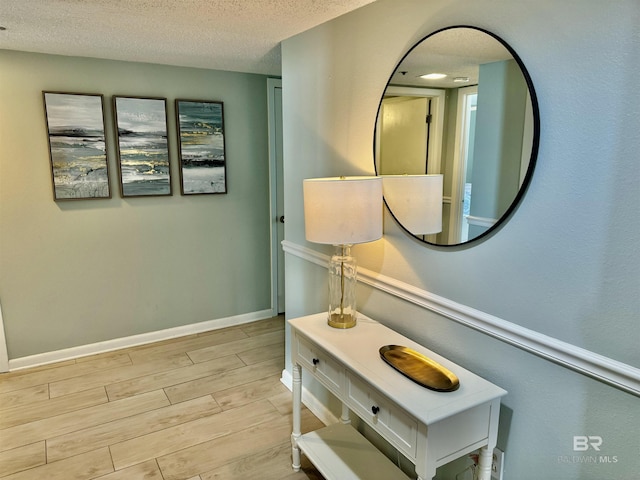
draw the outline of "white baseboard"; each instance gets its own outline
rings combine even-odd
[[[307,389],[303,385],[302,390],[302,402],[316,417],[326,425],[334,424],[339,422],[339,419],[321,402]],[[281,382],[291,391],[292,389],[292,377],[290,372],[285,369],[282,371]]]
[[[101,342],[27,356],[9,360],[9,370],[13,371],[87,356],[150,343],[204,332],[265,319],[273,317],[272,309],[211,320],[162,330],[109,340]]]
[[[5,335],[3,321],[1,304],[0,306],[0,373],[9,371],[9,363]]]
[[[500,318],[461,304],[398,280],[363,268],[358,268],[358,281],[377,289],[448,318],[518,348],[526,351],[640,397],[640,369],[613,359],[521,326]],[[329,257],[316,251],[288,241],[283,241],[283,250],[287,253],[324,267],[328,265]]]

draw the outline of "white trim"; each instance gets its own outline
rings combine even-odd
[[[80,346],[13,359],[9,361],[9,370],[11,371],[43,365],[112,351],[179,337],[261,320],[273,317],[271,309],[234,316],[222,318],[146,333]]]
[[[292,391],[292,378],[291,374],[288,370],[284,369],[283,369],[280,381],[291,391]]]
[[[329,256],[287,240],[282,242],[283,250],[287,253],[311,262],[319,266],[328,267],[329,261],[330,260]]]
[[[469,225],[472,225],[484,227],[490,227],[494,226],[498,219],[468,215],[466,218]]]
[[[358,280],[377,289],[429,310],[516,347],[640,397],[640,369],[624,363],[518,325],[497,317],[458,303],[390,277],[362,268],[358,268]],[[283,247],[285,252],[325,267],[328,262],[328,257],[311,249],[285,241]]]
[[[9,364],[7,348],[6,340],[3,321],[2,309],[0,304],[0,373],[9,371]]]
[[[449,233],[448,244],[455,244],[460,243],[463,217],[463,203],[467,157],[468,127],[470,120],[469,110],[467,109],[468,97],[472,95],[477,94],[478,88],[477,86],[460,87],[457,91],[457,96],[456,125],[454,145],[454,155],[452,167],[451,204],[449,219]]]
[[[327,425],[338,423],[339,419],[327,408],[325,404],[319,401],[304,385],[302,388],[302,401],[307,408],[323,423]],[[292,392],[292,377],[290,372],[285,369],[282,371],[282,375],[280,381]]]

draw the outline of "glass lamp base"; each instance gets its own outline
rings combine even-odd
[[[336,250],[329,263],[329,297],[328,324],[335,328],[350,328],[356,326],[356,296],[357,268],[355,259],[350,254],[350,245],[337,245]]]
[[[351,328],[356,326],[356,315],[346,314],[341,315],[339,314],[330,314],[328,320],[328,325],[335,328],[340,328],[344,329]]]

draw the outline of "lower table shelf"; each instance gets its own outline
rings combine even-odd
[[[304,434],[297,441],[297,445],[325,478],[345,480],[410,480],[407,476],[392,462],[365,438],[352,427],[345,424],[334,424],[324,428]]]

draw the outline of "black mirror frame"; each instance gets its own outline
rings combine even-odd
[[[374,125],[373,145],[374,171],[378,175],[376,164],[376,143],[378,122],[384,94],[398,68],[412,51],[429,38],[441,32],[453,29],[462,28],[472,29],[483,33],[495,39],[509,52],[517,63],[523,75],[530,94],[533,119],[533,137],[529,162],[523,182],[511,204],[500,218],[491,227],[481,234],[465,242],[453,244],[441,244],[429,242],[411,233],[400,223],[387,203],[386,199],[384,199],[385,206],[398,225],[409,235],[413,238],[424,244],[436,247],[450,248],[455,247],[468,247],[481,241],[485,240],[498,231],[507,221],[517,208],[529,187],[532,179],[538,155],[540,138],[540,112],[536,92],[530,75],[520,57],[508,43],[497,35],[485,29],[469,25],[455,25],[439,29],[425,36],[415,43],[402,57],[392,71],[379,102]]]

